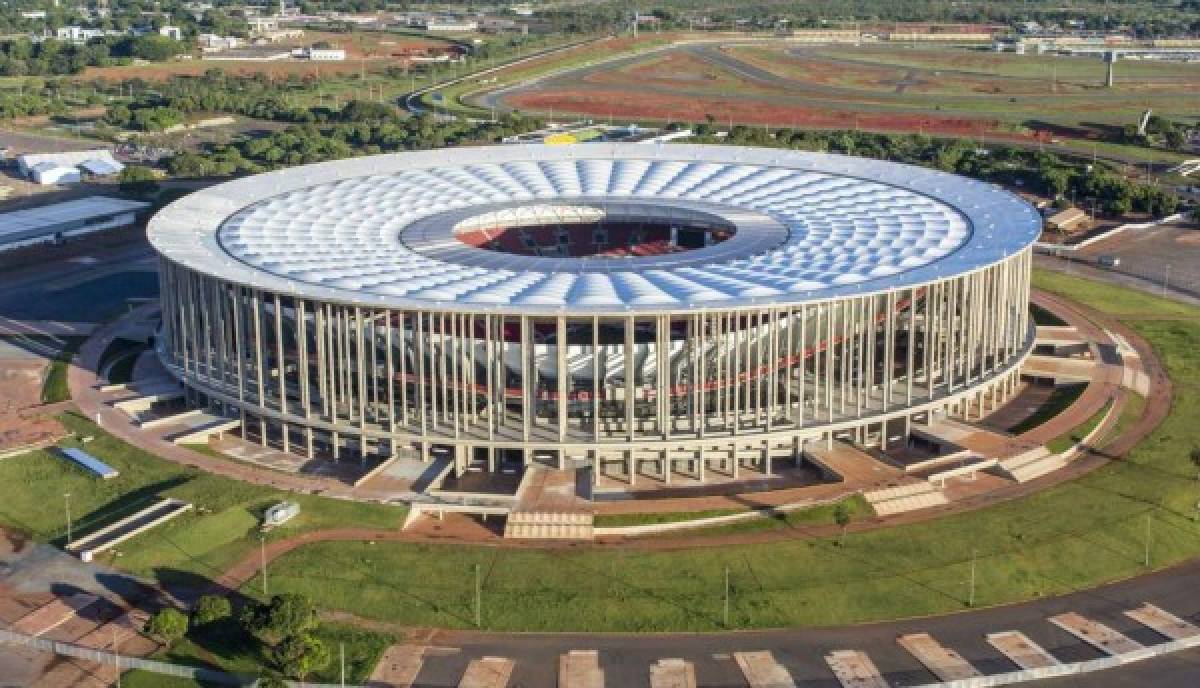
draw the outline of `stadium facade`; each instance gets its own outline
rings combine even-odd
[[[496,146],[386,155],[310,165],[231,181],[190,195],[165,208],[150,223],[149,238],[160,253],[163,321],[158,354],[196,401],[242,419],[245,436],[297,453],[342,460],[394,455],[452,455],[456,469],[504,470],[514,462],[581,463],[618,478],[650,472],[704,479],[708,471],[770,470],[772,460],[797,456],[803,443],[845,436],[873,446],[898,441],[912,423],[943,412],[967,415],[1001,404],[1013,391],[1034,337],[1028,310],[1031,251],[1042,221],[1030,205],[992,185],[922,168],[843,156],[727,146],[590,144],[574,146]]]

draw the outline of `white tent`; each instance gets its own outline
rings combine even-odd
[[[33,166],[30,170],[30,175],[35,182],[42,185],[68,184],[81,182],[81,174],[78,168],[71,166],[66,166],[51,162],[44,162]]]

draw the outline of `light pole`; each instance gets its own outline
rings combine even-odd
[[[976,574],[977,548],[973,548],[972,553],[970,573],[970,581],[969,600],[968,605],[973,607],[975,602]]]
[[[481,627],[481,568],[478,562],[475,566],[475,624],[477,628]]]
[[[724,588],[723,623],[723,624],[727,629],[729,626],[730,591],[730,571],[728,566],[725,567]]]
[[[1150,566],[1150,555],[1151,533],[1151,524],[1152,514],[1148,513],[1146,519],[1145,545],[1144,558],[1144,566],[1149,569]]]
[[[113,643],[114,665],[116,677],[116,684],[117,688],[121,688],[121,675],[120,656],[118,646],[118,640],[116,624],[113,624]]]
[[[260,566],[262,574],[262,585],[264,597],[268,597],[268,583],[267,564],[265,556],[265,535],[260,537]]]
[[[344,688],[345,684],[345,661],[344,642],[340,642],[339,645],[340,667],[340,685]]]
[[[70,501],[71,493],[67,491],[64,495],[66,522],[67,544],[69,547],[72,543],[72,520],[70,508]]]
[[[1162,295],[1166,296],[1168,289],[1169,283],[1170,269],[1171,267],[1169,263],[1164,266],[1165,268],[1162,291]]]

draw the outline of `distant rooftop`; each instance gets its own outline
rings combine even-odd
[[[93,196],[49,205],[4,213],[0,213],[0,245],[38,238],[83,225],[88,222],[139,210],[149,207],[149,203],[105,196]]]

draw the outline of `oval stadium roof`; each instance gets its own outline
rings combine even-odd
[[[232,181],[191,194],[162,210],[149,225],[150,240],[165,257],[198,271],[259,288],[369,306],[473,311],[627,313],[793,303],[914,286],[988,266],[1028,247],[1039,235],[1042,219],[1030,205],[994,185],[919,167],[837,155],[727,146],[643,144],[584,144],[569,146],[518,145],[452,149],[366,157],[298,167]],[[628,258],[556,258],[502,254],[456,241],[453,228],[479,217],[532,207],[539,213],[556,204],[618,209],[648,215],[680,213],[718,217],[738,228],[731,240],[694,251]]]

